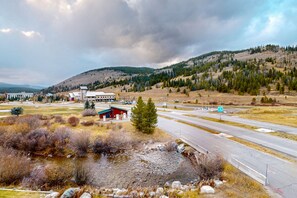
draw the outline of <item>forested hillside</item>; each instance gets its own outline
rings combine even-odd
[[[119,75],[114,78],[109,77],[107,80],[98,79],[90,83],[80,83],[87,85],[89,89],[94,90],[110,86],[122,86],[122,91],[129,92],[139,92],[151,89],[152,86],[157,85],[157,87],[166,87],[183,88],[185,92],[199,90],[216,91],[226,93],[258,95],[262,91],[267,93],[271,91],[276,91],[280,94],[287,92],[297,91],[297,46],[280,47],[275,45],[267,45],[240,51],[218,51],[209,53],[172,65],[159,69],[155,69],[131,67],[125,67],[107,68],[89,71],[79,75],[89,74],[95,71],[99,73],[106,70],[117,71]],[[70,90],[66,87],[63,87],[63,90]]]

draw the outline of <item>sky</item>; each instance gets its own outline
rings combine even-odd
[[[277,44],[283,46],[297,44],[297,0],[0,0],[0,82],[19,84],[27,84],[49,86],[60,82],[72,76],[88,70],[110,66],[128,65],[133,66],[144,66],[158,68],[215,50],[235,50],[270,44]]]

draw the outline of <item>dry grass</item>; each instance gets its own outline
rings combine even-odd
[[[295,107],[256,107],[258,108],[254,108],[236,113],[241,117],[249,119],[261,121],[274,123],[283,125],[294,126],[292,127],[297,127],[297,108]]]
[[[190,126],[203,130],[213,134],[221,134],[218,132],[205,127],[199,126],[198,125],[183,121],[178,120],[177,122],[178,122],[189,125]]]
[[[268,193],[265,189],[263,185],[254,180],[240,171],[230,164],[226,163],[224,166],[224,170],[222,174],[222,178],[227,181],[224,185],[218,188],[218,194],[224,195],[220,197],[241,198],[268,198],[270,197]]]
[[[289,156],[287,155],[276,151],[259,145],[242,139],[240,138],[234,137],[230,137],[229,139],[237,142],[244,145],[257,150],[263,152],[264,152],[277,157],[288,161],[295,162],[295,160]]]
[[[216,122],[220,123],[234,126],[244,128],[251,130],[254,130],[258,128],[256,127],[240,123],[230,121],[222,120],[214,118],[207,117],[201,116],[202,117],[196,116],[205,120],[206,120],[214,122]]]
[[[281,132],[272,132],[268,133],[268,134],[283,138],[295,141],[297,141],[297,135],[287,133]]]
[[[0,198],[12,198],[10,197],[17,198],[29,198],[27,197],[34,198],[38,198],[45,197],[46,195],[39,192],[24,192],[22,191],[20,192],[12,190],[0,190]]]

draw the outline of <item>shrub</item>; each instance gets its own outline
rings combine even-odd
[[[81,132],[79,133],[75,133],[71,138],[71,145],[75,152],[78,157],[82,157],[86,155],[87,154],[90,143],[90,134],[86,132]]]
[[[39,128],[42,124],[42,121],[40,120],[41,116],[39,115],[28,115],[21,117],[16,120],[16,123],[20,123],[29,124],[27,125],[31,128],[29,129],[32,130]]]
[[[86,109],[82,112],[82,116],[84,117],[89,116],[96,116],[97,114],[96,110],[94,109]]]
[[[31,129],[28,123],[15,123],[15,124],[11,126],[8,128],[8,132],[12,135],[13,134],[19,133],[20,134],[25,134],[29,132],[30,132]]]
[[[83,164],[83,162],[76,162],[74,169],[73,176],[74,174],[74,179],[77,185],[82,186],[88,184],[90,184],[92,181],[93,180],[91,172],[92,171],[90,165],[88,164]]]
[[[54,118],[54,122],[62,124],[65,124],[67,122],[62,118],[63,117],[59,115],[55,115]]]
[[[92,148],[93,152],[97,154],[102,154],[100,153],[106,154],[110,153],[111,149],[111,147],[104,141],[99,137],[97,137],[94,142]]]
[[[26,151],[32,152],[41,151],[45,150],[51,143],[49,138],[50,134],[49,133],[46,129],[40,128],[41,129],[37,129],[25,135],[19,145],[19,149]]]
[[[222,158],[218,157],[203,155],[198,157],[194,164],[195,164],[195,168],[196,172],[201,179],[203,180],[207,180],[215,178],[220,178],[222,172],[224,167],[224,162]]]
[[[24,186],[37,189],[48,190],[52,187],[64,186],[68,179],[70,179],[72,175],[72,168],[67,166],[59,166],[55,164],[49,164],[51,165],[43,166],[38,166],[34,168],[29,177],[24,178],[22,182]]]
[[[88,121],[84,121],[80,123],[84,126],[90,126],[94,125],[94,121],[92,120]]]
[[[14,184],[20,182],[24,177],[29,175],[31,167],[30,166],[30,161],[24,156],[19,154],[12,150],[5,149],[1,149],[0,152],[0,183],[7,184],[7,185],[12,184]]]
[[[68,123],[72,126],[74,127],[78,125],[80,120],[78,120],[80,119],[74,116],[72,116],[68,118]]]
[[[56,129],[50,138],[51,138],[51,141],[50,141],[52,145],[51,148],[51,153],[58,155],[64,155],[65,153],[65,149],[66,149],[68,144],[70,141],[70,137],[73,132],[72,131],[72,130],[66,127],[60,127]]]

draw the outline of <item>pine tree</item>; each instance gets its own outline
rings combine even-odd
[[[17,115],[18,116],[23,113],[23,108],[21,107],[15,107],[11,109],[11,114],[13,115]]]
[[[95,109],[95,104],[92,100],[90,107],[91,109]]]
[[[137,102],[136,106],[132,108],[132,114],[131,121],[133,125],[137,130],[142,131],[143,125],[143,117],[144,111],[146,106],[142,99],[142,97],[139,97]]]
[[[151,98],[150,97],[145,107],[143,117],[143,124],[142,122],[143,127],[142,131],[149,134],[153,133],[157,123],[157,111],[155,107],[155,104],[153,103]]]
[[[87,100],[84,105],[84,109],[90,109],[90,104],[88,100]]]

